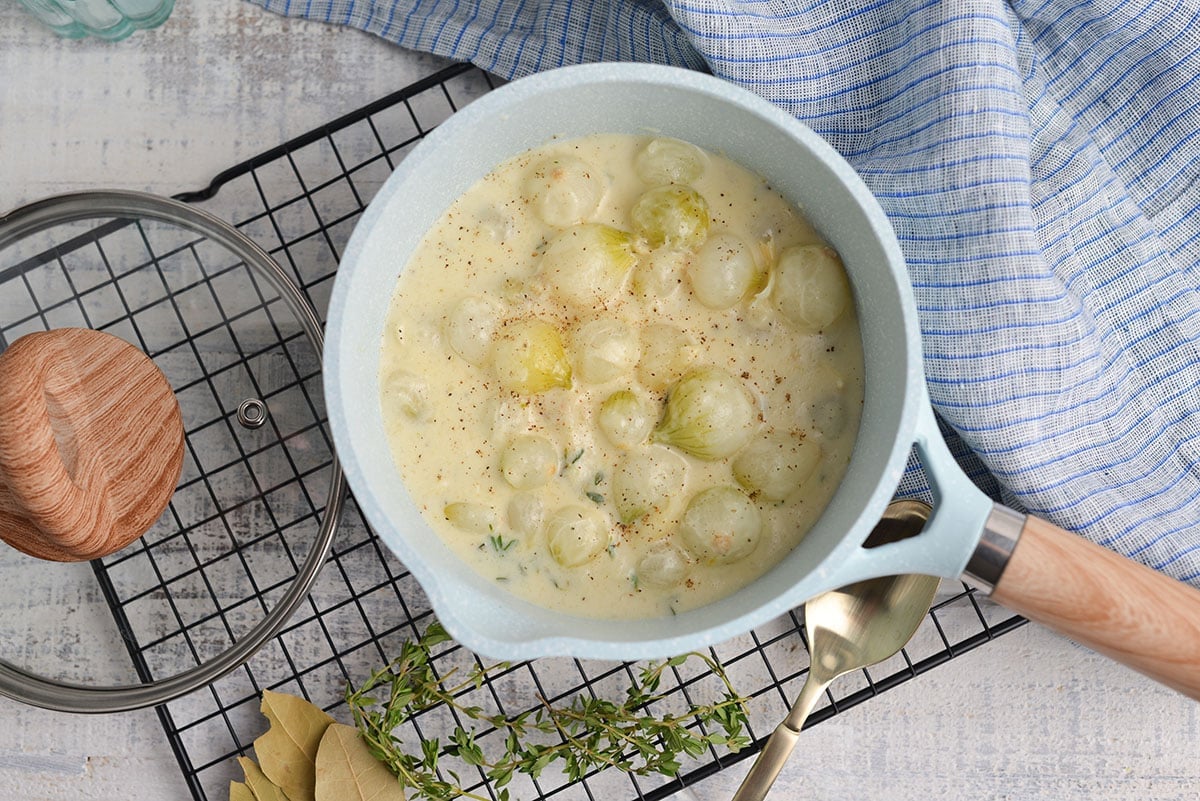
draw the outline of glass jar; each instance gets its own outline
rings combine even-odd
[[[150,28],[160,25],[167,19],[173,8],[174,0],[19,0],[31,13],[61,36],[69,38],[81,38],[89,35],[108,40],[124,39],[136,30]]]

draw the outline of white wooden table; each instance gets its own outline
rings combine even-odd
[[[216,172],[431,73],[441,62],[387,45],[359,32],[272,17],[239,0],[212,0],[202,3],[181,2],[165,27],[117,43],[60,41],[12,3],[0,2],[0,210],[65,190],[119,186],[167,194],[204,185]],[[778,798],[937,799],[1195,799],[1200,788],[1200,707],[1035,626],[1026,626],[808,731],[779,783]],[[155,714],[149,711],[106,716],[73,716],[42,711],[0,698],[0,799],[185,799],[188,793]],[[683,794],[704,800],[728,798],[746,768],[745,762]],[[21,614],[30,604],[0,581],[0,613]],[[86,600],[61,587],[55,594],[64,614],[74,614]],[[23,646],[52,657],[62,645],[49,638]]]

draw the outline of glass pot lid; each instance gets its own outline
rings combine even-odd
[[[37,201],[0,217],[0,354],[25,334],[66,327],[89,328],[117,336],[142,350],[165,375],[180,406],[186,442],[181,476],[167,509],[145,535],[115,553],[88,562],[62,563],[37,560],[0,542],[0,598],[7,613],[0,617],[0,693],[36,706],[71,712],[113,712],[161,704],[209,684],[246,661],[280,630],[305,598],[329,553],[345,498],[345,485],[326,430],[320,383],[322,327],[310,303],[262,248],[222,220],[177,201],[137,192],[103,191],[68,194]]]

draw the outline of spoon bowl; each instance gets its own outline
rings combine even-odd
[[[785,719],[773,732],[734,797],[734,801],[758,801],[765,797],[793,749],[805,721],[828,686],[839,676],[882,662],[900,651],[913,636],[930,608],[939,585],[938,577],[918,575],[899,575],[868,579],[817,596],[804,604],[805,626],[810,654],[810,667],[804,686]],[[919,533],[928,519],[931,507],[918,501],[902,500],[891,503],[867,540],[867,547],[893,542]]]

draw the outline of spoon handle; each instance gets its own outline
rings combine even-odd
[[[996,601],[1195,699],[1200,700],[1200,591],[1036,518],[1029,517],[992,595]]]
[[[808,677],[786,719],[777,726],[768,739],[734,796],[732,801],[763,801],[791,754],[804,723],[818,700],[830,683],[829,679],[816,679],[810,669]]]

